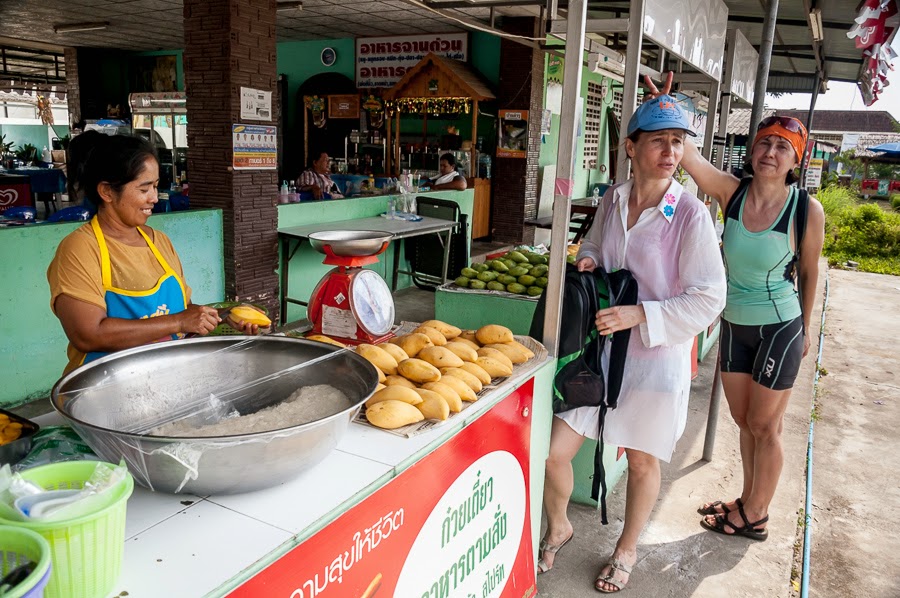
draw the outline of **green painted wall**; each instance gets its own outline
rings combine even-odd
[[[60,324],[49,308],[50,296],[46,273],[60,240],[84,223],[62,223],[0,229],[0,255],[6,256],[0,263],[0,351],[0,370],[3,383],[0,387],[0,407],[14,406],[32,399],[47,396],[65,366],[67,341]],[[194,303],[208,303],[224,300],[224,266],[222,216],[221,210],[195,210],[151,216],[149,225],[167,234],[172,240],[182,262],[187,283],[192,289]]]
[[[282,228],[378,216],[387,210],[388,196],[377,196],[325,201],[314,201],[278,206],[278,227]],[[317,283],[332,267],[322,264],[324,256],[311,248],[305,241],[290,262],[288,297],[307,302]],[[440,191],[418,194],[425,196],[451,200],[459,205],[462,213],[468,214],[470,223],[474,204],[474,190],[460,191]],[[367,267],[379,273],[390,286],[394,251],[397,244],[393,242],[379,258],[379,262]],[[291,322],[304,318],[306,314],[306,307],[288,304],[287,321]],[[413,285],[410,276],[400,274],[398,281],[398,290]],[[401,256],[400,270],[409,270],[409,264],[404,252]],[[471,246],[471,226],[466,239]]]
[[[525,335],[529,333],[531,323],[537,304],[536,300],[470,292],[454,292],[438,289],[435,294],[435,318],[447,322],[464,329],[476,329],[488,324],[499,324],[510,328],[514,334]]]
[[[612,105],[613,94],[612,89],[619,83],[609,79],[610,90],[604,101],[604,106],[600,124],[600,134],[597,167],[592,169],[584,169],[584,158],[583,115],[581,126],[582,135],[577,138],[576,153],[576,161],[574,173],[574,190],[573,197],[583,197],[589,195],[593,183],[609,183],[609,138],[607,134],[607,124],[606,107]],[[557,157],[559,137],[560,115],[553,114],[551,118],[551,132],[543,135],[539,163],[541,167],[556,163]],[[605,77],[589,71],[585,68],[582,72],[581,92],[582,114],[584,114],[585,102],[589,82],[600,83]],[[545,106],[547,85],[546,58],[545,60]],[[601,164],[606,167],[606,171],[601,173],[600,168]]]
[[[484,76],[495,90],[499,84],[500,70],[500,49],[501,45],[499,37],[488,33],[477,31],[471,32],[470,59],[471,64]]]
[[[7,143],[11,141],[15,142],[14,150],[25,144],[31,144],[37,147],[39,153],[45,145],[51,150],[50,138],[58,136],[68,135],[69,129],[67,125],[54,125],[52,129],[47,125],[15,125],[5,124],[0,126],[0,134],[5,135]]]

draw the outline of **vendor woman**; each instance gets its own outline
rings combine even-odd
[[[69,340],[66,373],[83,364],[111,352],[139,346],[156,341],[180,338],[189,333],[206,335],[221,322],[215,309],[190,303],[191,291],[184,281],[182,266],[168,236],[145,225],[157,200],[159,165],[154,148],[140,137],[95,135],[83,154],[86,158],[78,175],[77,188],[98,210],[90,222],[77,229],[62,240],[47,273],[51,294],[51,309],[60,320]]]
[[[454,156],[450,153],[445,153],[440,157],[439,164],[439,176],[429,179],[427,185],[431,191],[444,190],[454,190],[461,191],[467,189],[467,183],[465,177],[460,174],[456,169],[457,164]]]

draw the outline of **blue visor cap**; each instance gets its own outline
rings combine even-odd
[[[696,136],[696,133],[692,130],[686,114],[678,104],[676,99],[668,95],[662,95],[658,97],[644,101],[641,106],[637,109],[629,121],[627,129],[627,136],[631,136],[636,130],[651,131],[656,131],[668,129],[681,129],[691,136]]]

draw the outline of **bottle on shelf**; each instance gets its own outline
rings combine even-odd
[[[592,204],[596,207],[599,203],[599,188],[595,185],[592,192]]]

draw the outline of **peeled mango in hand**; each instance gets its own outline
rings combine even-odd
[[[246,305],[238,305],[230,310],[228,314],[238,325],[249,324],[253,324],[262,327],[270,326],[272,322],[265,314],[253,307]]]

